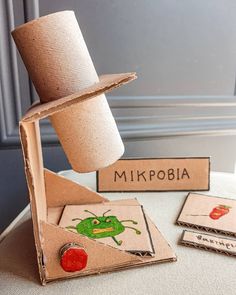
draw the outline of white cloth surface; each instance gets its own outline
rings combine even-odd
[[[176,225],[175,222],[187,194],[186,192],[167,192],[163,193],[104,193],[105,196],[112,200],[124,198],[137,198],[159,229],[176,252],[178,258],[177,262],[171,262],[94,276],[72,279],[50,283],[44,287],[39,284],[33,238],[32,227],[29,212],[0,244],[0,295],[18,295],[22,294],[41,295],[78,294],[82,295],[111,294],[129,294],[136,295],[140,294],[180,295],[184,294],[191,295],[220,295],[224,294],[231,295],[236,294],[236,258],[178,245],[178,241],[184,228]],[[236,177],[232,174],[213,172],[211,176],[211,190],[203,193],[236,199]],[[65,171],[60,174],[73,180],[88,186],[95,190],[96,177],[94,173],[79,175],[72,171]]]

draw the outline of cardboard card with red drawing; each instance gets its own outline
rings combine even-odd
[[[141,205],[133,205],[129,206],[125,205],[110,204],[105,202],[101,204],[79,205],[66,205],[59,223],[60,226],[70,231],[81,234],[93,239],[121,250],[124,250],[142,256],[152,256],[154,252],[150,233],[144,212]]]
[[[184,204],[180,214],[176,222],[179,225],[183,225],[199,229],[203,229],[207,231],[212,231],[218,233],[222,233],[228,235],[236,236],[236,200],[200,194],[190,193],[187,197]]]

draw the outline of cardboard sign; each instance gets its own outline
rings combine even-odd
[[[209,183],[210,161],[209,157],[203,158],[160,158],[138,159],[127,159],[119,160],[112,165],[102,169],[97,172],[97,192],[135,192],[144,191],[148,192],[157,191],[180,191],[209,190]]]
[[[89,205],[69,205],[65,206],[59,225],[60,226],[70,231],[84,235],[90,238],[95,239],[104,244],[109,245],[118,249],[142,256],[150,255],[151,257],[154,251],[149,229],[143,209],[141,205],[126,205],[112,204],[109,202],[106,203]]]
[[[181,212],[177,220],[177,225],[184,225],[195,228],[199,229],[203,229],[207,231],[213,231],[219,233],[236,236],[236,200],[232,199],[216,197],[198,194],[190,193],[187,197]]]
[[[231,238],[223,238],[215,235],[209,234],[205,234],[193,231],[189,231],[185,230],[180,241],[180,245],[181,244],[198,248],[210,251],[215,251],[215,252],[229,255],[236,256],[236,240]]]

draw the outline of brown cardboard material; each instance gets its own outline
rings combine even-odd
[[[86,172],[94,171],[99,167],[104,167],[109,165],[121,157],[124,152],[124,147],[114,119],[106,99],[104,95],[100,95],[99,97],[95,97],[76,105],[72,108],[60,112],[55,114],[50,117],[51,122],[59,138],[65,152],[68,156],[69,161],[72,167],[75,171]]]
[[[83,37],[73,11],[63,11],[44,16],[17,27],[12,33],[16,44],[31,78],[42,102],[47,102],[67,96],[91,85],[99,82],[98,77]]]
[[[180,241],[180,244],[187,246],[193,247],[209,251],[211,251],[222,254],[225,254],[229,256],[236,256],[236,240],[231,238],[224,238],[219,236],[192,231],[184,230]]]
[[[109,202],[106,198],[80,185],[74,183],[43,168],[42,148],[40,138],[39,120],[49,116],[59,136],[62,144],[73,167],[80,171],[86,171],[103,167],[115,161],[123,152],[123,145],[103,93],[128,82],[136,78],[134,73],[110,75],[104,75],[99,79],[94,68],[73,12],[60,12],[33,21],[21,26],[14,31],[13,35],[26,66],[40,96],[41,104],[36,104],[31,108],[20,122],[20,135],[24,158],[26,176],[29,190],[35,242],[40,276],[42,284],[52,280],[93,274],[164,261],[175,261],[176,257],[169,245],[148,218],[147,219],[152,237],[155,242],[154,249],[159,252],[152,258],[142,258],[80,235],[69,232],[57,225],[63,207],[68,204],[96,204],[102,202]],[[60,265],[59,254],[61,247],[70,242],[76,242],[83,245],[89,256],[88,265],[84,270],[74,273],[65,272]],[[108,139],[109,150],[102,144]],[[128,204],[128,201],[122,201],[123,205]],[[96,131],[97,141],[93,135]],[[72,134],[75,139],[70,139]],[[131,201],[133,205],[136,201]]]
[[[143,208],[140,204],[131,206],[116,204],[110,205],[108,201],[101,204],[71,205],[66,205],[59,221],[59,226],[76,233],[78,232],[76,226],[80,223],[80,227],[85,222],[96,222],[99,224],[93,225],[93,230],[88,230],[88,237],[93,234],[92,238],[107,245],[109,245],[120,250],[123,250],[134,254],[138,253],[142,256],[148,255],[152,256],[154,250],[152,244],[151,236],[143,209]],[[93,231],[99,231],[99,235],[102,231],[107,236],[102,238],[96,238],[96,234],[94,235]],[[88,224],[86,223],[86,229]]]
[[[42,248],[40,230],[40,221],[47,221],[47,209],[45,187],[43,168],[42,151],[40,136],[39,125],[39,121],[29,123],[20,123],[20,136],[22,147],[25,166],[26,179],[27,181],[31,206],[31,210],[35,243],[40,277],[42,283],[46,282],[45,281],[45,277],[44,270],[42,262]]]
[[[51,281],[63,278],[81,277],[93,274],[97,274],[140,266],[158,263],[176,261],[176,257],[173,251],[161,234],[152,222],[148,218],[149,225],[151,232],[156,253],[155,256],[140,257],[114,248],[100,243],[94,240],[89,239],[84,236],[65,231],[65,230],[59,227],[46,223],[42,225],[43,235],[45,237],[44,248],[44,255],[49,258],[46,265],[44,266],[45,276],[44,284]],[[58,249],[68,241],[72,241],[86,245],[87,252],[91,246],[92,256],[96,255],[93,259],[92,264],[95,268],[86,269],[76,273],[67,273],[59,266],[58,253]],[[61,239],[57,239],[59,235]],[[50,238],[54,236],[54,239]],[[97,252],[97,247],[99,248]]]
[[[56,259],[47,260],[47,264],[46,264],[44,269],[47,275],[46,276],[44,283],[57,279],[68,277],[75,277],[86,276],[92,274],[96,274],[124,269],[128,268],[157,263],[176,261],[176,257],[173,251],[170,246],[161,234],[155,225],[146,215],[149,228],[152,238],[153,245],[155,253],[153,257],[148,256],[144,257],[139,257],[103,244],[99,243],[98,241],[89,239],[81,235],[68,232],[61,228],[57,226],[52,228],[48,223],[44,224],[44,227],[47,228],[48,232],[43,234],[46,243],[44,251],[44,255],[47,257],[57,257]],[[86,269],[76,273],[65,273],[59,265],[58,259],[58,250],[62,244],[69,241],[73,241],[79,243],[83,237],[86,241],[90,240],[96,243],[100,245],[104,245],[107,251],[107,246],[112,253],[112,254],[105,258],[111,261],[110,265],[106,267],[104,266],[99,269],[95,267],[92,271],[86,271]],[[113,201],[109,202],[110,206],[120,204],[120,205],[135,206],[139,205],[138,200],[130,199],[125,200],[121,200]],[[120,257],[121,253],[126,253],[126,260],[124,261],[124,256],[122,254],[122,260],[124,263],[121,265],[115,265],[120,262]],[[57,236],[62,237],[62,240],[56,239],[58,241],[54,243],[54,239],[51,239],[51,235],[56,237]],[[95,254],[94,250],[97,246],[93,248],[93,254]],[[63,240],[66,234],[67,239]],[[115,254],[118,250],[119,255]],[[101,256],[97,255],[102,260]],[[51,233],[49,232],[51,228]],[[110,249],[115,249],[113,251]]]
[[[54,279],[79,276],[92,274],[101,272],[105,270],[112,270],[113,268],[125,266],[140,261],[139,257],[131,254],[127,254],[125,251],[121,251],[81,235],[69,232],[59,227],[46,223],[42,223],[42,233],[45,238],[43,245],[43,250],[45,254],[45,272],[46,280],[49,281]],[[89,258],[87,268],[77,273],[69,273],[64,271],[60,266],[59,256],[59,252],[60,248],[68,242],[68,241],[77,243],[84,246]]]
[[[51,224],[58,225],[59,222],[62,215],[63,209],[64,211],[64,206],[59,206],[57,207],[48,207],[47,210],[47,221]]]
[[[210,231],[227,235],[236,236],[236,200],[232,199],[210,196],[201,194],[189,193],[185,201],[182,209],[178,217],[176,222],[178,225],[182,225],[203,230]]]
[[[32,105],[32,106],[27,112],[22,119],[22,121],[27,122],[32,122],[38,119],[42,119],[57,113],[70,107],[83,102],[97,96],[101,94],[112,90],[128,83],[135,79],[136,79],[136,73],[122,73],[118,74],[114,74],[104,75],[99,76],[99,83],[93,84],[93,85],[82,90],[75,94],[72,94],[66,97],[61,98],[57,100],[42,104],[38,102]]]
[[[73,204],[91,204],[100,203],[108,200],[101,195],[95,192],[88,188],[71,181],[64,177],[60,175],[60,181],[58,181],[58,175],[47,169],[44,169],[45,183],[45,187],[47,198],[47,204],[48,208],[53,207],[58,207]]]
[[[209,190],[209,184],[210,162],[209,157],[203,158],[157,158],[135,159],[125,159],[119,160],[110,166],[102,169],[99,169],[97,173],[97,192],[126,192],[137,191],[135,192],[144,191],[170,191]]]
[[[75,171],[84,172],[93,171],[97,169],[111,164],[122,156],[124,149],[116,124],[112,115],[105,96],[103,92],[111,86],[108,80],[105,84],[100,82],[73,11],[62,11],[34,20],[16,28],[12,33],[17,46],[31,78],[39,95],[41,103],[55,102],[62,99],[68,103],[72,103],[72,100],[78,100],[84,90],[85,97],[90,98],[90,102],[82,101],[73,108],[61,110],[60,114],[51,114],[50,119],[71,165]],[[96,89],[102,88],[101,94],[93,98],[91,98],[91,86],[97,84]],[[134,75],[126,77],[125,82],[134,78]],[[114,86],[118,86],[120,81],[116,80]],[[107,146],[109,140],[109,151]]]
[[[83,242],[85,238],[87,245],[93,245],[93,254],[99,259],[103,260],[100,250],[97,253],[97,242],[99,245],[99,249],[106,251],[108,246],[80,235],[69,232],[48,222],[52,220],[54,224],[60,213],[61,205],[65,202],[69,202],[70,193],[69,188],[71,189],[72,195],[72,199],[75,204],[80,204],[84,199],[80,197],[80,189],[82,197],[86,191],[89,195],[88,202],[94,201],[95,203],[99,201],[107,202],[106,198],[79,185],[75,184],[74,185],[63,177],[59,176],[48,170],[43,171],[42,153],[40,141],[39,126],[38,119],[34,122],[20,122],[20,131],[24,156],[26,173],[29,189],[31,203],[35,242],[36,246],[40,276],[42,284],[55,279],[87,275],[97,273],[110,271],[149,264],[176,260],[176,256],[171,248],[155,226],[147,216],[147,220],[152,238],[155,253],[154,257],[141,257],[110,247],[109,250],[112,254],[111,264],[105,266],[98,269],[96,265],[88,271],[85,270],[77,273],[65,273],[60,266],[58,258],[59,249],[62,244],[72,242]],[[115,205],[120,201],[122,205],[137,205],[137,200],[125,200],[113,202]],[[54,190],[58,194],[60,190],[60,196],[62,203],[58,202]],[[47,203],[52,205],[54,204],[60,207],[48,207]],[[47,202],[47,192],[50,200]],[[61,189],[65,185],[68,189]],[[76,194],[78,194],[78,198],[76,201]],[[75,189],[76,185],[79,188]]]

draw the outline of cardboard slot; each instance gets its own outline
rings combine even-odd
[[[70,232],[60,227],[51,225],[47,223],[43,223],[43,236],[45,237],[44,250],[45,256],[50,258],[45,266],[46,278],[46,282],[65,277],[87,276],[87,275],[112,271],[145,265],[170,261],[176,261],[176,257],[170,246],[159,231],[155,225],[148,216],[146,216],[152,239],[155,255],[151,257],[150,256],[142,257],[131,254],[103,244],[96,240],[92,240],[82,235]],[[94,261],[89,261],[94,265],[91,270],[89,266],[86,269],[76,273],[67,273],[62,270],[59,264],[59,259],[58,252],[61,246],[69,241],[77,242],[84,245],[89,254],[90,245]],[[137,206],[139,201],[132,199],[130,200],[118,200],[109,202],[110,205],[117,204],[131,206],[129,205]],[[55,237],[60,235],[60,240]],[[102,255],[100,251],[104,251]],[[97,247],[100,250],[97,252]],[[52,239],[53,235],[55,239]],[[56,244],[54,241],[56,239]]]
[[[71,227],[71,231],[75,233],[85,230],[85,236],[92,238],[94,238],[100,242],[118,249],[119,250],[123,250],[130,253],[138,253],[144,255],[148,253],[151,257],[154,253],[151,236],[143,209],[143,208],[138,202],[136,206],[132,205],[131,206],[127,205],[114,204],[110,206],[111,202],[105,202],[101,204],[70,205],[66,205],[64,209],[58,225],[63,228]],[[86,226],[90,225],[91,218],[98,223],[91,229]],[[100,236],[100,238],[96,239],[96,234],[105,234],[105,237]],[[79,218],[79,220],[72,220],[75,218]],[[108,218],[105,220],[102,218]],[[116,232],[116,235],[112,234]],[[79,231],[77,226],[79,226]]]
[[[63,212],[64,206],[60,206],[56,207],[48,207],[47,210],[47,219],[48,223],[56,225],[58,225],[60,219]]]

